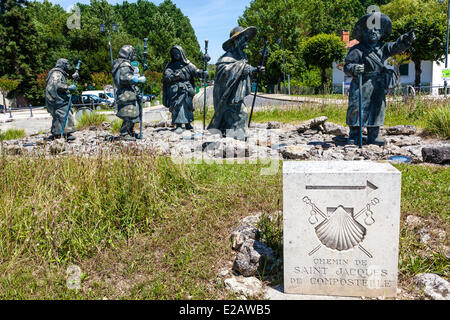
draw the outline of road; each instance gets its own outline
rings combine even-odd
[[[255,110],[269,108],[278,107],[297,106],[307,104],[327,104],[344,105],[348,104],[348,99],[335,99],[319,98],[304,96],[293,96],[278,94],[274,94],[258,93],[255,103]],[[204,102],[203,88],[201,88],[198,94],[194,98],[194,104],[195,108],[203,108]],[[211,86],[207,88],[207,97],[206,102],[207,106],[213,106],[213,87]],[[254,93],[245,98],[244,102],[248,109],[251,108],[254,97]]]

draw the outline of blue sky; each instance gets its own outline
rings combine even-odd
[[[202,50],[204,50],[204,40],[209,39],[209,53],[212,58],[211,63],[213,63],[223,54],[222,45],[229,36],[230,31],[237,25],[237,21],[244,11],[246,6],[249,6],[251,0],[172,0],[181,11],[189,18],[194,29]],[[89,4],[90,0],[49,0],[53,3],[58,4],[66,9],[79,2]],[[124,1],[108,0],[112,4],[121,3]],[[164,0],[152,0],[156,4],[160,3]],[[134,0],[128,0],[128,2],[137,2]]]

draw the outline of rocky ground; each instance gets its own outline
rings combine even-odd
[[[381,129],[387,144],[383,147],[375,145],[364,145],[362,149],[352,145],[347,145],[348,128],[327,121],[327,117],[319,117],[298,125],[274,123],[254,123],[248,133],[247,141],[240,141],[230,137],[225,138],[201,129],[200,125],[196,125],[194,131],[185,131],[181,134],[175,133],[169,122],[145,124],[143,139],[132,142],[119,141],[114,138],[111,142],[110,123],[105,123],[100,127],[94,127],[75,133],[76,141],[68,143],[63,139],[48,142],[43,140],[46,135],[35,135],[19,140],[4,141],[1,147],[6,154],[15,155],[21,154],[34,155],[62,155],[66,154],[85,155],[112,155],[123,149],[128,149],[144,151],[151,150],[163,155],[187,159],[214,159],[219,160],[234,158],[253,160],[269,158],[276,159],[312,160],[388,160],[394,156],[404,156],[401,160],[416,163],[428,162],[447,165],[450,161],[450,141],[424,137],[414,126],[399,126]]]

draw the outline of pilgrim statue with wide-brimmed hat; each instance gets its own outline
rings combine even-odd
[[[220,58],[216,64],[216,70],[214,90],[214,106],[215,112],[207,130],[219,130],[224,135],[231,136],[241,140],[245,139],[245,127],[248,121],[248,114],[244,102],[244,98],[251,93],[251,75],[257,72],[264,72],[264,67],[253,67],[249,64],[244,50],[248,48],[248,43],[256,36],[257,30],[255,27],[236,27],[230,32],[230,37],[222,46],[226,53]]]
[[[392,20],[384,14],[379,12],[374,12],[363,16],[355,25],[353,37],[360,42],[351,48],[345,60],[344,72],[349,76],[353,77],[350,88],[349,99],[349,105],[347,113],[346,122],[350,127],[349,144],[359,144],[360,118],[359,110],[360,98],[360,90],[362,90],[362,121],[363,127],[367,127],[367,144],[384,145],[384,140],[380,134],[380,127],[384,125],[386,106],[386,89],[397,86],[399,77],[397,71],[386,67],[385,62],[389,57],[399,54],[410,48],[416,37],[413,30],[399,37],[396,42],[389,42],[383,43],[390,35],[392,31]],[[362,88],[360,88],[358,77],[362,73]]]
[[[185,130],[192,130],[193,128],[191,124],[194,120],[194,113],[193,98],[195,94],[194,84],[195,78],[207,77],[208,72],[199,69],[187,59],[184,49],[178,45],[174,45],[170,51],[171,60],[167,65],[163,74],[163,105],[168,108],[172,115],[172,124],[176,125],[175,132],[180,133],[184,132],[182,126],[185,125]]]

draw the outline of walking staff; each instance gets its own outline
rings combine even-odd
[[[248,126],[250,129],[250,126],[254,109],[255,104],[258,91],[258,89],[261,79],[261,73],[258,73],[254,97],[252,104],[251,110],[249,118]],[[268,43],[269,41],[267,37],[266,38],[264,47],[262,51],[262,61],[258,69],[264,69],[265,61],[265,59],[268,54]]]
[[[145,82],[144,84],[143,82],[142,87],[140,106],[140,130],[139,139],[142,139],[143,135],[143,106],[144,96]],[[148,68],[147,64],[146,63],[147,54],[148,42],[148,38],[144,38],[144,51],[143,70],[143,76],[145,76],[145,72]]]
[[[207,108],[206,110],[207,96],[207,75],[208,74],[204,73],[204,106],[203,125],[203,130],[207,129],[206,128],[206,114]],[[203,57],[204,63],[204,70],[207,71],[208,63],[211,59],[209,55],[208,54],[208,40],[205,40],[205,53]]]
[[[362,148],[363,144],[362,134],[363,128],[363,96],[362,92],[363,88],[363,75],[361,72],[358,76],[359,82],[359,148]]]
[[[61,133],[62,136],[64,136],[65,129],[67,122],[68,117],[69,115],[72,102],[72,98],[73,94],[71,91],[69,98],[69,100],[67,110],[65,116]],[[75,74],[78,74],[81,64],[81,60],[78,60],[77,67],[76,65],[76,70]],[[74,79],[73,84],[74,86],[76,83],[76,79]]]

